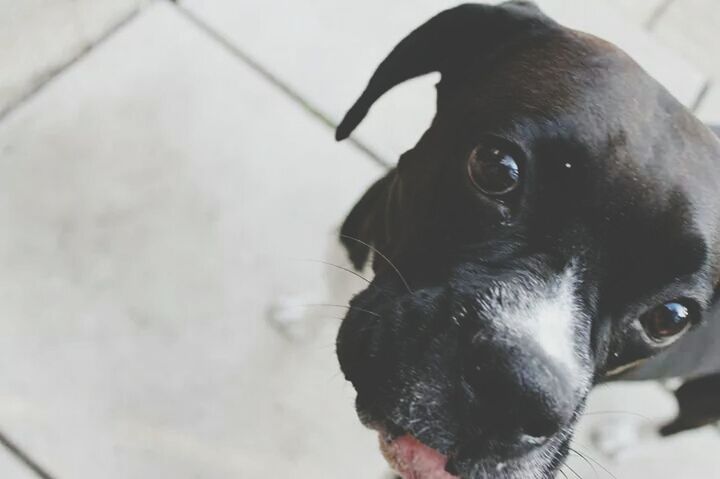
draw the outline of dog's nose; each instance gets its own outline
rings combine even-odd
[[[574,413],[574,395],[569,377],[542,350],[531,341],[520,343],[506,339],[476,340],[464,360],[464,365],[468,411],[471,425],[476,436],[508,447],[522,449],[540,444],[557,433],[570,422]]]

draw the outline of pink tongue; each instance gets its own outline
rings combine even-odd
[[[405,435],[390,442],[380,439],[381,450],[391,466],[405,479],[454,479],[457,478],[444,470],[447,460],[445,456],[421,443],[410,435]]]

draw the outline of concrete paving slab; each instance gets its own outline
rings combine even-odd
[[[334,334],[342,311],[314,310],[316,334],[311,339],[288,341],[266,323],[267,308],[278,295],[320,289],[324,266],[297,259],[321,259],[339,221],[379,169],[347,144],[334,143],[331,132],[194,27],[167,2],[155,4],[7,118],[0,128],[0,315],[0,425],[62,479],[142,477],[224,479],[231,477],[372,478],[384,471],[373,435],[357,425],[352,406],[353,394],[339,373],[334,355]]]
[[[707,94],[699,106],[697,113],[698,117],[707,123],[716,125],[720,125],[720,90],[717,84],[713,84],[710,88]]]
[[[676,403],[671,393],[657,383],[651,382],[623,383],[613,383],[596,388],[591,395],[584,417],[579,427],[573,445],[577,451],[589,458],[592,464],[572,453],[569,463],[582,477],[619,478],[631,478],[650,477],[660,479],[683,478],[702,479],[717,476],[720,471],[720,458],[711,452],[720,448],[720,435],[714,427],[708,427],[684,433],[665,439],[658,437],[656,433],[657,428],[672,419],[676,413]],[[604,439],[618,444],[625,443],[618,454],[608,456],[597,448],[597,436],[602,431]]]
[[[197,15],[313,104],[337,121],[362,90],[375,67],[404,35],[439,11],[459,3],[449,0],[354,1],[318,0],[309,3],[290,0],[237,2],[230,0],[182,0],[181,4]],[[705,79],[698,70],[669,50],[661,48],[641,27],[622,17],[616,9],[599,0],[544,0],[539,2],[549,13],[570,26],[588,31],[613,41],[625,49],[687,105],[694,101]],[[376,105],[356,135],[391,161],[414,144],[431,119],[434,109],[436,75],[394,89]]]
[[[23,464],[5,448],[0,447],[0,476],[4,479],[37,479],[37,476],[28,467]]]
[[[646,26],[652,19],[654,20],[656,15],[662,13],[661,9],[667,0],[609,0],[608,6],[617,10],[617,14],[626,20],[630,21],[639,26]]]
[[[100,38],[111,28],[146,1],[140,0],[0,0],[0,63],[2,70],[0,77],[0,114],[46,79],[50,75]]]
[[[0,299],[0,398],[0,425],[61,478],[131,477],[216,478],[239,477],[374,478],[384,470],[372,436],[359,426],[352,411],[352,391],[339,376],[333,353],[334,313],[314,309],[313,334],[292,341],[281,336],[265,321],[267,309],[279,295],[321,290],[321,265],[294,260],[301,258],[322,259],[336,223],[379,170],[348,145],[332,143],[330,131],[200,32],[167,3],[155,5],[0,124]],[[668,397],[655,386],[633,385],[595,393],[577,445],[619,477],[715,477],[720,466],[708,450],[717,450],[717,434],[709,428],[662,442],[651,440],[618,459],[605,458],[590,446],[593,427],[619,411],[638,412],[657,423],[673,413]],[[253,34],[281,49],[299,71],[320,70],[319,92],[338,99],[338,116],[359,90],[377,61],[400,36],[441,6],[429,1],[413,19],[400,15],[357,17],[354,21],[380,21],[391,38],[368,54],[361,51],[375,33],[357,29],[344,34],[345,21],[308,51],[302,43],[306,18],[300,15],[295,50],[276,37],[276,23],[258,24]],[[432,77],[393,92],[377,107],[363,135],[392,154],[410,145],[432,114]],[[358,75],[348,73],[356,63],[324,51],[347,44],[357,42]],[[322,11],[342,16],[362,13],[342,6]],[[572,463],[584,477],[596,477],[587,464]],[[315,31],[327,31],[324,17],[316,17]],[[238,8],[260,8],[262,3],[236,2]],[[546,3],[562,15],[563,2]],[[386,7],[408,11],[405,3]],[[294,77],[279,77],[297,87]],[[6,477],[0,453],[0,476]],[[205,0],[208,9],[220,4]]]
[[[716,0],[684,0],[672,2],[654,27],[653,32],[661,42],[687,58],[703,72],[716,80],[720,79],[720,57],[717,53],[717,46],[719,35],[718,25],[720,25],[720,9]]]

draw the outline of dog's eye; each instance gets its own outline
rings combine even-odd
[[[508,152],[498,147],[489,147],[480,145],[471,152],[468,162],[468,174],[474,186],[486,195],[497,196],[508,194],[516,188],[520,181],[520,167],[514,157]]]
[[[697,309],[693,303],[687,300],[677,300],[662,304],[647,312],[641,317],[640,322],[646,333],[654,342],[665,342],[679,335],[687,330],[694,321]]]

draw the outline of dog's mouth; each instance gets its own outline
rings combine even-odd
[[[393,426],[389,430],[378,426],[377,422],[365,424],[378,432],[380,450],[392,470],[403,479],[441,479],[484,478],[497,477],[521,479],[528,477],[539,477],[548,478],[553,477],[562,463],[570,436],[566,435],[558,436],[545,445],[540,445],[514,457],[500,457],[494,454],[487,456],[452,447],[448,450],[440,450],[419,440],[416,436]]]
[[[383,455],[392,469],[404,479],[457,479],[458,476],[451,474],[446,470],[448,457],[422,443],[412,436],[407,434],[394,438],[380,431],[379,436],[380,448]]]

